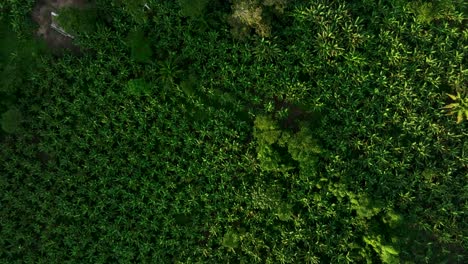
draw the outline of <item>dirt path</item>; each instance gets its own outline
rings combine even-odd
[[[79,48],[73,44],[73,40],[71,38],[64,36],[51,28],[51,12],[57,12],[61,8],[71,6],[79,8],[87,5],[87,0],[38,0],[33,10],[32,15],[33,19],[39,26],[36,32],[37,36],[44,39],[48,46],[54,50],[59,51],[63,49],[69,49],[75,52],[79,52]]]

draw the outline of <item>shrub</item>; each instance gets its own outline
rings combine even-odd
[[[302,173],[308,177],[314,176],[318,160],[318,156],[322,151],[318,145],[318,142],[312,138],[312,132],[304,125],[302,125],[300,131],[296,133],[292,133],[288,131],[282,131],[276,121],[267,116],[257,116],[254,122],[254,136],[258,145],[257,150],[258,156],[262,169],[276,171],[285,171],[293,169],[299,169],[293,164],[298,163]]]
[[[180,12],[182,16],[184,16],[194,18],[200,17],[203,13],[204,10],[207,6],[210,0],[178,0],[178,2],[181,8]]]
[[[96,26],[98,19],[98,14],[97,9],[93,8],[84,8],[84,9],[73,7],[64,7],[58,11],[58,18],[57,16],[58,25],[64,29],[67,32],[73,35],[80,34],[93,34],[96,30]]]
[[[12,108],[14,109],[10,109],[2,114],[1,117],[0,121],[1,127],[4,131],[8,133],[12,133],[16,132],[22,119],[22,117],[21,113],[18,109]]]
[[[448,95],[451,99],[455,101],[456,102],[447,105],[443,107],[448,113],[447,115],[452,115],[456,114],[457,116],[457,124],[461,123],[463,120],[465,115],[465,119],[468,120],[468,97],[464,97],[459,93],[461,92],[457,92],[457,95],[448,94]]]
[[[153,53],[151,48],[149,39],[146,38],[144,32],[139,29],[135,29],[137,30],[132,30],[128,35],[126,41],[127,45],[130,47],[131,53],[131,57],[134,61],[143,63],[147,63],[151,61],[151,56],[152,58]]]
[[[141,95],[149,95],[151,92],[151,85],[146,82],[145,80],[140,78],[141,79],[133,79],[127,82],[126,89],[129,94],[138,96]]]
[[[242,38],[250,34],[249,33],[250,29],[254,29],[256,33],[262,37],[269,37],[271,34],[271,26],[268,18],[265,14],[264,8],[267,7],[279,13],[283,12],[286,5],[286,0],[233,0],[232,13],[228,21],[231,23],[233,35],[238,38]]]

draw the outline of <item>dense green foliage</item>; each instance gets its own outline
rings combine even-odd
[[[21,112],[17,107],[17,103],[19,95],[31,88],[28,82],[28,74],[41,66],[38,63],[40,54],[45,52],[45,46],[40,42],[28,37],[19,38],[18,34],[12,31],[8,25],[0,20],[0,77],[1,81],[0,86],[0,138],[5,132],[10,133],[15,132],[22,119]]]
[[[468,123],[460,120],[467,109],[468,72],[467,68],[468,32],[464,1],[386,1],[230,0],[164,1],[96,0],[86,9],[64,9],[64,27],[75,35],[81,54],[53,55],[32,39],[29,16],[34,0],[24,6],[15,0],[0,2],[1,129],[0,166],[0,263],[463,263],[467,261]]]
[[[96,29],[95,24],[98,15],[96,10],[92,8],[81,9],[72,7],[66,7],[59,10],[59,15],[57,19],[61,27],[67,32],[74,34],[93,34]]]

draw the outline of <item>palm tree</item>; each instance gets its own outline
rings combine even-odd
[[[158,62],[159,69],[157,73],[159,75],[158,76],[157,80],[161,82],[166,88],[175,85],[176,80],[180,75],[183,71],[182,70],[178,68],[177,61],[178,63],[178,58],[174,58],[174,54],[170,54],[169,58],[161,62]]]

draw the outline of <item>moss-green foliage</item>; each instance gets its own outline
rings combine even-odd
[[[74,34],[90,34],[96,32],[96,25],[98,18],[98,11],[94,8],[86,8],[82,9],[73,7],[65,7],[58,11],[59,15],[57,19],[59,26],[64,29],[67,33]]]
[[[400,262],[399,257],[398,259],[399,252],[396,250],[391,246],[382,244],[381,242],[381,238],[378,236],[368,237],[370,236],[364,236],[364,241],[375,249],[378,253],[381,259],[382,263],[395,264]]]
[[[7,23],[0,23],[0,76],[1,80],[0,87],[0,92],[11,94],[15,93],[17,89],[21,86],[23,81],[25,81],[27,73],[34,69],[41,53],[45,51],[44,44],[34,39],[30,36],[26,36],[22,37],[12,31],[12,29]]]
[[[1,115],[0,122],[1,127],[5,132],[9,133],[13,133],[17,130],[22,118],[21,113],[16,109],[9,109],[9,110],[5,112]]]
[[[286,171],[294,168],[289,164],[291,159],[287,153],[285,158],[283,154],[284,154],[287,142],[290,136],[286,132],[284,135],[274,120],[266,116],[261,116],[256,118],[254,125],[255,125],[254,136],[257,141],[257,155],[262,169],[268,171]]]
[[[180,13],[184,16],[193,18],[200,17],[203,13],[204,10],[207,6],[210,0],[178,0],[179,3],[181,8]]]
[[[224,246],[231,249],[237,248],[239,244],[239,235],[232,231],[229,231],[224,235],[222,243],[223,245]]]
[[[93,32],[76,35],[83,54],[59,56],[43,54],[33,59],[1,39],[2,71],[12,65],[16,69],[2,75],[2,88],[12,89],[14,97],[3,99],[2,121],[22,120],[13,134],[4,133],[0,149],[0,201],[0,263],[408,263],[466,263],[466,234],[468,141],[465,122],[458,123],[441,108],[465,99],[468,76],[465,69],[467,40],[462,1],[430,1],[433,6],[443,6],[432,19],[418,19],[418,13],[402,0],[378,1],[288,1],[284,10],[276,10],[273,4],[282,1],[244,1],[249,7],[262,9],[260,24],[243,25],[248,31],[242,42],[234,39],[231,31],[233,10],[240,1],[211,1],[192,17],[184,15],[185,1],[148,1],[143,16],[131,8],[132,2],[95,0],[95,7],[100,20]],[[9,26],[14,20],[26,24],[26,13],[14,0],[0,4],[9,14],[0,16]],[[269,25],[271,37],[263,38],[253,33],[258,25]],[[27,36],[27,27],[19,26],[20,36]],[[251,12],[241,14],[252,19]]]
[[[426,24],[430,23],[434,20],[438,20],[445,17],[452,17],[456,7],[457,9],[456,3],[460,9],[460,7],[466,9],[466,7],[460,2],[456,0],[437,0],[433,1],[413,1],[408,3],[408,7],[409,11],[415,15],[415,20],[420,23]]]
[[[16,131],[22,118],[21,113],[16,107],[17,101],[26,92],[30,92],[29,81],[30,73],[40,66],[40,56],[45,50],[44,44],[36,40],[29,36],[22,37],[15,33],[9,25],[0,20],[0,102],[1,128],[0,133],[3,131],[8,133],[12,133]]]
[[[317,141],[313,139],[311,131],[304,124],[301,128],[299,132],[295,133],[281,130],[277,122],[270,117],[266,116],[258,116],[254,122],[254,131],[253,135],[257,142],[257,153],[261,168],[268,171],[285,171],[295,169],[294,163],[298,163],[302,173],[307,177],[313,177],[315,174],[315,168],[318,161],[318,156],[322,151]]]
[[[132,30],[128,35],[126,41],[127,45],[130,47],[132,59],[136,61],[137,62],[150,62],[152,54],[152,50],[150,45],[150,41],[146,38],[143,31],[141,30]]]
[[[129,94],[138,96],[143,95],[150,95],[152,91],[151,87],[152,86],[145,81],[146,80],[139,78],[141,79],[135,79],[129,80],[126,86],[126,89]]]

